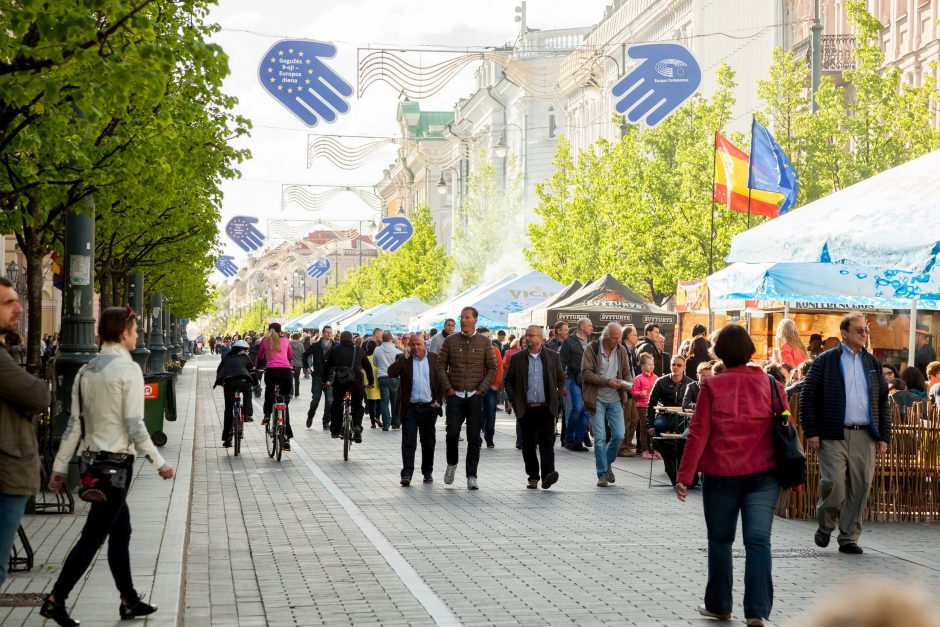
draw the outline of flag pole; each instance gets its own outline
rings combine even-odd
[[[710,236],[709,249],[708,271],[709,277],[713,272],[713,253],[715,234],[715,191],[717,172],[717,145],[718,131],[715,129],[713,137],[713,174],[711,192]]]
[[[754,122],[755,118],[752,114],[752,124],[751,133],[752,131],[750,146],[750,152],[748,160],[748,194],[747,217],[747,229],[750,230],[751,208],[751,189],[750,185],[751,179],[751,171],[752,165],[751,156],[753,155],[754,135]]]
[[[713,136],[713,175],[711,191],[710,239],[709,245],[708,278],[713,274],[713,254],[715,235],[715,191],[717,172],[717,148],[718,130],[716,129]],[[712,306],[710,292],[710,288],[706,278],[706,296],[708,319],[708,326],[709,332],[714,331],[714,313]],[[730,194],[730,189],[725,192]]]

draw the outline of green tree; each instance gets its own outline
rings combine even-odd
[[[212,224],[217,220],[218,182],[234,173],[233,165],[244,155],[228,148],[224,139],[246,132],[245,122],[228,113],[235,101],[220,94],[221,80],[228,73],[226,57],[217,46],[207,42],[214,27],[204,24],[210,2],[160,3],[144,0],[133,3],[103,0],[93,3],[18,2],[0,12],[0,48],[3,52],[0,69],[0,231],[14,234],[27,262],[29,314],[29,364],[38,365],[42,281],[41,260],[61,242],[64,215],[70,210],[84,210],[93,199],[97,210],[105,255],[97,267],[105,304],[116,299],[129,271],[146,266],[144,256],[184,252],[211,258],[216,232],[206,235],[203,222],[191,229],[192,237],[204,237],[205,247],[185,251],[181,244],[188,239],[177,235],[162,240],[168,248],[158,252],[152,244],[157,232],[140,215],[152,208],[177,210],[166,222],[200,218]],[[115,289],[113,266],[117,266],[120,289]],[[188,161],[196,164],[190,169],[179,167]],[[195,265],[207,266],[205,258]]]
[[[462,208],[458,211],[453,237],[453,255],[459,291],[481,283],[486,267],[501,256],[502,251],[522,248],[527,242],[522,204],[521,176],[513,158],[506,160],[505,183],[501,182],[494,166],[482,150],[474,156],[467,184],[467,193]]]
[[[651,300],[659,302],[674,291],[678,279],[706,275],[711,252],[716,270],[728,249],[731,236],[744,228],[744,217],[719,206],[714,209],[715,234],[714,251],[711,246],[712,194],[715,131],[729,122],[733,99],[733,72],[725,65],[718,72],[719,87],[709,99],[696,95],[659,125],[643,130],[630,125],[621,139],[615,143],[602,139],[575,157],[567,141],[560,141],[555,156],[556,173],[537,188],[540,203],[536,211],[541,220],[528,226],[532,245],[525,253],[531,265],[560,281],[581,280],[610,272]]]
[[[423,206],[415,210],[410,217],[415,233],[403,246],[393,253],[380,253],[371,263],[352,270],[343,281],[329,288],[321,299],[321,306],[335,305],[344,308],[356,305],[367,308],[382,304],[390,304],[405,297],[414,296],[428,303],[438,302],[447,286],[453,265],[453,261],[437,241],[429,207]],[[304,309],[308,311],[314,306],[313,297],[309,296]]]

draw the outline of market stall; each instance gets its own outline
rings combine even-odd
[[[660,325],[660,331],[666,338],[666,352],[672,352],[674,330],[676,319],[675,314],[647,301],[609,274],[587,284],[566,299],[539,310],[533,316],[533,324],[541,324],[546,327],[552,327],[559,319],[574,324],[579,319],[585,317],[591,319],[595,332],[599,333],[608,323],[633,324],[641,335],[646,324],[653,323]],[[538,318],[542,311],[546,312],[544,320]]]

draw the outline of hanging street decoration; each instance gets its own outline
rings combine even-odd
[[[336,56],[336,46],[328,42],[296,39],[279,41],[267,51],[259,67],[259,79],[265,90],[308,126],[315,127],[321,119],[328,123],[334,122],[339,114],[346,114],[349,110],[349,99],[353,93],[352,86],[332,70],[322,59]]]
[[[411,238],[414,232],[414,227],[406,217],[386,217],[381,220],[384,226],[377,234],[375,241],[377,248],[387,252],[395,252]]]
[[[238,268],[234,261],[234,257],[225,255],[224,255],[217,258],[215,262],[215,267],[221,274],[227,278],[235,276],[238,272]]]
[[[263,233],[254,225],[258,222],[258,218],[251,216],[235,216],[226,225],[226,234],[246,252],[251,252],[258,249],[263,245],[265,237]]]
[[[615,108],[618,113],[626,114],[631,123],[636,123],[645,117],[647,126],[654,126],[667,117],[696,91],[701,81],[701,68],[691,52],[682,45],[669,43],[632,45],[626,50],[632,59],[643,59],[643,62],[613,86],[612,93],[616,101]]]
[[[313,263],[307,267],[307,275],[314,279],[318,279],[326,275],[330,270],[332,266],[331,262],[326,257],[320,257]]]

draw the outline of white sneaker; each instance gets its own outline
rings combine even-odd
[[[455,465],[448,465],[445,472],[444,479],[444,483],[449,485],[453,483],[455,476],[455,474],[457,467],[456,463]]]
[[[476,477],[469,477],[467,481],[469,491],[470,490],[479,490],[478,486],[477,479]]]

